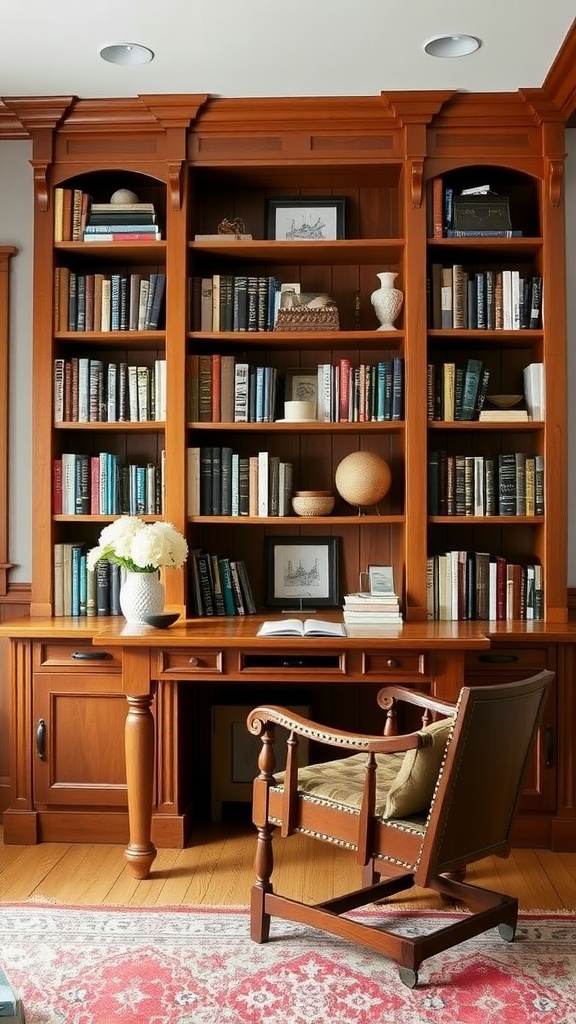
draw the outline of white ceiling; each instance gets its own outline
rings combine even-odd
[[[374,95],[387,90],[459,89],[467,91],[507,91],[541,86],[576,14],[575,0],[95,0],[2,0],[0,7],[0,96],[69,95],[98,98],[155,93],[206,93],[223,96],[279,96]],[[482,38],[483,46],[470,57],[439,60],[425,56],[421,45],[432,35],[465,32]],[[115,67],[98,57],[101,46],[115,42],[141,42],[156,52],[155,61],[142,67]]]

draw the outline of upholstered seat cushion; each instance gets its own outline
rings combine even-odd
[[[377,754],[376,792],[375,815],[384,819],[399,818],[427,812],[432,799],[452,721],[448,719],[432,723],[420,731],[424,739],[424,746],[409,751],[391,754]],[[361,806],[367,755],[360,753],[352,756],[301,768],[298,773],[298,790],[309,798],[337,805],[357,813]],[[277,773],[276,780],[280,786],[283,782],[285,773]]]

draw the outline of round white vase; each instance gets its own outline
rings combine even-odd
[[[394,323],[400,313],[403,302],[403,293],[393,285],[397,276],[396,272],[381,272],[376,275],[381,283],[379,288],[374,291],[371,296],[371,301],[380,324],[379,330],[396,330]]]
[[[122,612],[127,622],[133,624],[143,622],[145,614],[157,614],[163,612],[165,597],[164,588],[160,581],[158,572],[149,573],[143,572],[127,572],[120,589],[119,599]]]

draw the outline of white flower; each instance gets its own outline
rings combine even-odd
[[[164,566],[177,568],[185,562],[188,552],[187,542],[171,523],[159,522],[147,524],[137,517],[122,516],[101,530],[98,546],[88,551],[87,562],[88,568],[93,570],[99,561],[104,560],[117,563],[130,571],[141,572],[153,572]]]

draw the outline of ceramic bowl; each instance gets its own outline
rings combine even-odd
[[[501,395],[492,395],[486,396],[486,401],[497,408],[505,409],[512,408],[521,402],[524,396],[523,395],[507,394],[503,394]]]
[[[296,492],[292,499],[292,504],[294,512],[298,515],[303,517],[326,516],[332,512],[334,505],[335,499],[334,495],[329,492],[317,492],[310,491],[306,492]]]
[[[173,624],[180,617],[179,613],[152,613],[143,615],[143,621],[147,624],[160,629],[166,628]]]

